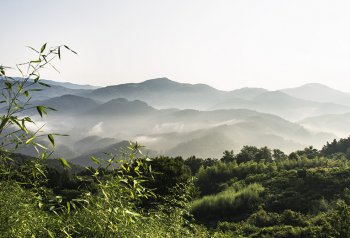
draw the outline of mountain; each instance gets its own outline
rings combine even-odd
[[[307,117],[331,113],[333,114],[350,112],[350,100],[348,105],[342,100],[325,100],[321,101],[313,100],[312,94],[312,90],[319,90],[321,95],[327,91],[326,95],[334,97],[342,93],[324,86],[316,85],[305,85],[300,88],[294,90],[271,91],[261,88],[243,88],[231,91],[221,91],[203,84],[192,84],[180,83],[164,78],[158,78],[145,81],[141,83],[135,83],[123,84],[101,88],[88,92],[84,96],[107,102],[116,98],[125,98],[129,100],[141,100],[156,108],[162,109],[167,108],[192,109],[203,110],[232,109],[244,108],[277,115],[289,120],[300,120]],[[348,95],[343,92],[343,96]],[[305,97],[311,95],[308,99]],[[342,104],[338,104],[334,101],[336,101]]]
[[[284,89],[281,90],[289,95],[303,99],[318,102],[330,102],[338,104],[342,104],[348,106],[350,106],[350,94],[330,88],[328,86],[317,83],[309,83],[311,84],[306,84],[299,87]]]
[[[350,134],[350,113],[346,113],[344,114],[331,114],[323,115],[315,117],[310,117],[300,121],[299,123],[307,128],[311,130],[320,131],[325,131],[336,134],[337,136],[342,137],[348,137]]]
[[[86,84],[84,85],[76,84],[68,82],[61,82],[50,80],[42,79],[41,81],[52,86],[53,85],[57,86],[61,86],[70,89],[76,89],[91,90],[96,89],[101,87],[98,86],[94,86]]]
[[[34,99],[43,101],[54,97],[58,97],[69,94],[72,98],[72,105],[77,111],[81,112],[89,105],[94,105],[95,107],[90,108],[90,115],[116,115],[115,110],[119,110],[119,114],[126,113],[131,114],[130,104],[139,104],[140,109],[134,109],[139,113],[149,113],[152,108],[141,105],[142,101],[154,108],[163,109],[170,108],[206,110],[231,109],[235,109],[244,108],[261,112],[271,113],[282,117],[286,119],[296,121],[307,117],[311,117],[326,114],[340,114],[350,112],[350,100],[348,101],[349,106],[345,106],[348,94],[340,92],[323,85],[315,84],[310,84],[297,88],[278,91],[271,91],[261,88],[243,88],[231,91],[221,91],[204,84],[194,84],[180,83],[164,78],[159,78],[145,81],[141,83],[133,83],[123,84],[99,88],[94,90],[74,89],[63,87],[64,83],[57,83],[53,81],[44,81],[53,84],[51,88],[46,88],[41,92],[37,92],[33,93]],[[78,96],[93,100],[96,102],[86,102],[86,105],[78,106],[73,106],[75,100],[72,96]],[[312,95],[325,95],[332,100],[322,100],[321,96],[316,97]],[[100,101],[104,101],[104,105],[97,105]],[[334,103],[338,100],[341,104]],[[132,102],[125,102],[126,99]],[[49,103],[58,104],[50,101]],[[143,112],[141,106],[145,109]]]
[[[68,138],[57,138],[57,145],[65,155],[68,149],[63,150],[63,145],[69,148],[74,153],[66,158],[78,157],[82,154],[86,155],[96,154],[101,155],[102,151],[111,149],[116,142],[111,138],[118,138],[118,140],[129,139],[133,141],[137,141],[160,154],[189,156],[191,154],[199,156],[218,158],[224,150],[229,149],[239,150],[243,145],[270,146],[274,148],[280,148],[287,152],[297,149],[301,149],[309,145],[317,146],[338,137],[329,133],[313,133],[299,125],[274,115],[245,109],[235,109],[204,111],[189,109],[157,109],[150,106],[146,103],[138,100],[131,101],[119,98],[90,107],[90,109],[75,113],[67,113],[70,111],[62,109],[60,116],[45,117],[43,123],[47,122],[53,132],[58,131],[63,134],[70,134]],[[273,100],[274,97],[266,96],[266,98],[259,98],[261,102]],[[74,96],[75,99],[83,100],[83,105],[88,99]],[[282,102],[275,107],[283,107]],[[72,109],[80,106],[72,106]]]
[[[43,161],[45,166],[49,167],[47,168],[52,168],[60,172],[61,174],[64,170],[65,171],[70,174],[79,173],[84,170],[84,168],[78,165],[71,163],[70,162],[70,167],[72,167],[68,170],[64,167],[63,166],[59,160],[55,159],[50,159]],[[11,155],[11,159],[17,164],[27,163],[28,162],[37,159],[34,157],[18,153],[14,153],[12,154]]]
[[[154,109],[150,114],[137,114],[125,120],[121,117],[114,117],[110,115],[104,118],[101,124],[101,131],[106,135],[113,137],[113,134],[118,134],[119,138],[128,134],[127,138],[137,141],[151,148],[161,154],[166,154],[187,156],[192,153],[193,154],[203,156],[219,157],[218,152],[227,149],[239,150],[242,146],[247,144],[263,146],[266,145],[276,148],[281,148],[288,152],[297,149],[301,149],[309,145],[317,146],[336,137],[335,135],[328,133],[312,133],[301,126],[295,123],[290,122],[274,115],[243,109],[218,110],[214,111],[182,110],[158,110]]]
[[[32,100],[44,100],[69,94],[74,95],[83,95],[93,90],[91,89],[85,89],[79,88],[77,84],[75,88],[68,88],[61,85],[66,85],[68,84],[45,80],[41,80],[41,82],[45,83],[47,81],[50,86],[51,87],[47,87],[43,85],[38,84],[30,86],[30,82],[27,82],[27,89],[31,90],[35,89],[36,90],[42,90],[40,91],[32,91],[31,94]],[[1,77],[0,79],[0,89],[1,91],[4,87],[3,79]],[[22,78],[16,78],[14,79],[22,80]]]
[[[303,148],[309,145],[320,146],[326,141],[337,137],[328,133],[313,133],[299,125],[282,119],[282,118],[272,115],[259,113],[243,109],[238,110],[227,110],[226,113],[231,114],[231,121],[225,121],[218,125],[214,125],[198,130],[176,135],[175,133],[166,137],[165,140],[177,140],[182,142],[165,152],[172,155],[179,154],[187,157],[191,152],[197,155],[217,158],[220,156],[219,151],[223,151],[228,149],[238,151],[243,145],[267,146],[274,148],[279,148],[287,152]],[[204,119],[208,112],[198,112]],[[150,145],[155,149],[155,145]]]
[[[97,168],[99,166],[94,162],[91,159],[92,156],[96,158],[98,158],[101,163],[101,165],[105,165],[107,164],[107,160],[112,159],[114,159],[115,163],[117,163],[121,160],[128,160],[127,156],[124,154],[128,154],[128,149],[127,149],[130,145],[129,141],[122,141],[117,143],[85,153],[77,157],[70,160],[71,163],[86,167],[89,166]],[[147,149],[143,149],[142,152],[144,155],[155,156],[157,155],[157,153],[151,150]],[[142,156],[139,152],[136,156]]]
[[[139,100],[130,101],[124,98],[116,98],[118,99],[113,99],[107,102],[100,105],[96,106],[86,113],[88,114],[95,115],[99,115],[103,116],[110,115],[119,116],[117,115],[124,116],[129,116],[133,114],[139,114],[150,113],[155,110],[155,109],[144,102]]]
[[[234,90],[229,92],[228,94],[233,97],[238,98],[244,99],[246,100],[250,100],[264,93],[268,92],[268,90],[261,88],[253,88],[245,87],[243,88]]]
[[[101,104],[95,100],[83,97],[80,96],[67,94],[68,95],[63,95],[58,97],[54,97],[46,100],[40,101],[34,101],[33,104],[36,105],[42,105],[53,108],[61,115],[69,113],[77,114],[80,113],[87,111]],[[54,111],[50,113],[55,113]]]
[[[268,91],[257,95],[249,100],[245,99],[232,98],[224,102],[220,103],[216,105],[211,108],[212,110],[219,109],[244,108],[273,114],[278,115],[286,119],[291,120],[299,120],[303,118],[312,116],[321,115],[327,113],[341,113],[350,112],[350,107],[339,105],[332,103],[321,103],[317,102],[309,101],[291,96],[283,92],[279,91]]]
[[[332,129],[327,131],[310,129],[310,125],[303,121],[296,123],[291,121],[298,121],[306,117],[319,116],[326,114],[342,114],[350,112],[350,107],[333,103],[311,101],[292,96],[282,91],[270,91],[260,88],[244,88],[227,92],[218,90],[202,84],[188,84],[178,83],[165,78],[160,78],[138,83],[124,84],[89,90],[68,89],[64,87],[53,85],[53,89],[74,90],[73,94],[59,96],[34,102],[58,109],[58,113],[37,120],[40,125],[45,124],[50,125],[45,131],[52,133],[70,134],[70,137],[56,138],[57,148],[57,154],[88,164],[85,159],[92,155],[103,156],[103,151],[110,151],[115,148],[119,148],[118,144],[125,140],[137,141],[150,148],[158,154],[208,157],[219,158],[223,150],[230,149],[237,151],[244,145],[267,146],[278,148],[288,152],[311,145],[316,147],[337,137]]]
[[[164,78],[158,78],[145,81],[141,83],[131,83],[105,87],[97,89],[87,94],[87,96],[93,98],[104,101],[108,101],[117,98],[125,98],[131,100],[142,100],[155,107],[160,108],[169,108],[173,107],[180,108],[193,108],[204,109],[216,102],[226,93],[215,89],[207,85],[201,84],[194,84],[180,83]]]
[[[226,137],[224,134],[217,132],[211,134],[207,134],[200,137],[192,138],[186,141],[181,142],[174,147],[165,152],[168,155],[173,156],[177,156],[181,155],[185,158],[188,158],[193,155],[197,157],[204,158],[219,158],[223,151],[230,149],[238,149],[238,147],[235,143],[230,137]]]
[[[93,136],[87,136],[80,140],[75,142],[73,146],[73,150],[77,152],[79,154],[85,154],[95,150],[109,146],[118,142],[119,141],[115,138],[103,138],[99,136],[95,135],[91,135]]]

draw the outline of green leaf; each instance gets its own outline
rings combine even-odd
[[[20,119],[19,121],[17,117],[11,117],[10,120],[14,123],[22,130],[27,133],[29,132],[25,126],[23,125],[25,124],[20,124]]]
[[[40,63],[41,61],[41,59],[37,59],[39,60],[33,60],[29,62],[31,63]]]
[[[71,169],[71,167],[67,161],[67,160],[64,159],[64,158],[60,158],[58,159],[63,167],[67,167],[67,168]]]
[[[54,234],[49,230],[47,230],[48,234],[49,234],[50,238],[55,238]],[[51,206],[50,209],[51,211]],[[53,208],[54,208],[54,207],[53,206]],[[52,210],[53,210],[53,209],[52,208]]]
[[[29,117],[25,117],[24,120],[28,122],[33,122],[33,120]]]
[[[54,111],[57,111],[57,109],[51,107],[47,107],[47,109]]]
[[[46,47],[47,43],[44,43],[46,44],[42,45],[40,52],[41,53],[43,53]]]
[[[44,106],[37,106],[36,108],[41,117],[43,117],[43,114],[47,115],[47,113]]]
[[[48,138],[50,141],[53,147],[54,146],[55,146],[54,136],[52,134],[48,134]]]
[[[39,53],[37,50],[30,46],[27,46],[28,48],[36,52],[37,53]]]
[[[70,214],[71,209],[70,202],[67,202],[67,213]]]
[[[99,165],[100,163],[100,162],[97,158],[96,159],[93,155],[90,159],[95,163]]]
[[[28,89],[28,91],[34,91],[34,92],[38,91],[42,91],[44,89]]]
[[[46,150],[48,149],[44,146],[38,143],[34,142],[33,145],[36,146],[37,146],[45,150]]]
[[[40,76],[38,74],[34,80],[35,83],[37,83],[40,78]]]
[[[33,140],[36,138],[34,137],[29,138],[25,143],[28,144]]]
[[[75,54],[77,54],[77,52],[76,52],[68,47],[69,46],[64,45],[64,47]]]
[[[61,58],[61,47],[58,47],[58,56],[60,60]]]
[[[4,82],[7,88],[7,89],[11,89],[12,88],[12,84],[10,82],[6,81]]]
[[[0,129],[1,131],[3,129],[9,120],[9,118],[5,118],[1,120]]]
[[[42,85],[46,87],[51,87],[51,86],[47,84],[42,82],[37,82],[41,85]]]

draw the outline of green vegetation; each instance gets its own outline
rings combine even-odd
[[[204,221],[213,220],[223,220],[230,219],[233,217],[244,217],[249,211],[254,210],[255,204],[258,204],[259,198],[259,194],[265,189],[259,184],[251,184],[243,188],[236,190],[232,188],[226,189],[226,190],[215,195],[208,195],[196,200],[192,204],[191,209],[191,213],[200,220]]]
[[[84,169],[74,168],[70,170],[57,167],[43,166],[44,176],[25,174],[33,171],[20,168],[29,168],[30,160],[20,165],[11,177],[7,174],[1,174],[1,215],[0,231],[8,237],[25,237],[33,234],[37,237],[88,237],[249,237],[349,237],[350,207],[350,161],[338,152],[325,156],[319,150],[316,157],[308,158],[310,148],[294,152],[295,155],[278,160],[254,159],[237,164],[236,155],[229,153],[233,160],[226,160],[228,153],[224,153],[222,161],[202,159],[192,157],[187,160],[180,158],[159,157],[155,158],[137,157],[139,145],[131,144],[129,151],[121,162],[115,158],[110,159],[110,168]],[[191,175],[190,165],[199,163],[200,167],[197,173]],[[23,176],[28,181],[34,181],[23,183]],[[99,164],[98,160],[94,158],[95,163]]]
[[[27,124],[35,124],[30,117],[19,117],[17,113],[32,107],[30,93],[38,90],[37,84],[41,85],[39,70],[57,57],[61,57],[61,47],[47,49],[46,44],[36,51],[40,58],[24,64],[31,69],[21,80],[6,76],[6,67],[0,67],[2,82],[2,103],[7,110],[1,117],[0,134],[1,138],[0,169],[0,237],[340,237],[350,237],[350,163],[349,159],[350,137],[328,143],[320,150],[310,147],[286,155],[281,150],[264,147],[244,146],[236,156],[232,151],[224,151],[221,160],[197,158],[193,156],[187,159],[166,157],[150,158],[142,153],[142,146],[131,142],[124,152],[116,156],[112,154],[102,161],[92,156],[91,161],[96,167],[82,168],[69,163],[64,158],[50,159],[51,153],[48,148],[36,142],[38,137],[46,137],[54,148],[55,140],[54,134],[43,134],[40,127],[37,131],[28,130]],[[22,146],[34,146],[38,153],[38,157],[29,157],[14,153]],[[44,116],[49,108],[35,105],[40,116]]]

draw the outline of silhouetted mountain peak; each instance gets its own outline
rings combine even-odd
[[[113,114],[119,116],[126,116],[130,114],[139,113],[145,113],[154,111],[157,110],[150,106],[146,103],[140,100],[138,100],[130,101],[124,98],[117,98],[109,101],[103,104],[98,106],[89,112],[89,113],[102,115],[105,114]]]
[[[123,98],[115,98],[117,99],[113,99],[109,101],[102,105],[115,105],[119,106],[120,105],[139,105],[137,106],[151,107],[148,104],[143,101],[139,100],[128,101],[130,100]]]
[[[165,77],[161,77],[163,78],[156,78],[143,81],[142,84],[177,84],[178,82],[173,81]]]
[[[96,101],[92,99],[79,96],[75,95],[67,94],[68,95],[64,95],[56,97],[51,98],[47,100],[38,101],[34,104],[37,105],[41,105],[48,106],[60,111],[61,113],[68,112],[76,112],[74,113],[82,112],[86,111],[100,104]]]
[[[320,102],[331,102],[346,105],[350,105],[349,101],[350,97],[350,94],[337,90],[325,85],[318,83],[309,83],[299,87],[283,89],[282,91],[292,96],[308,100]]]
[[[105,104],[105,105],[110,104],[120,104],[129,102],[130,101],[124,98],[116,98],[114,99],[113,99],[109,101],[106,103]]]
[[[263,88],[243,87],[245,88],[243,88],[237,89],[229,92],[229,94],[235,97],[245,99],[252,99],[266,92],[268,92],[269,91]]]
[[[323,88],[332,89],[332,88],[326,85],[319,83],[309,83],[305,84],[299,87],[303,87],[318,88]]]
[[[281,91],[268,91],[266,92],[261,94],[256,97],[255,99],[262,100],[293,100],[302,101],[301,99],[295,98]]]
[[[332,88],[326,85],[319,83],[308,83],[303,85],[302,85],[298,87],[292,88],[283,89],[280,91],[293,92],[303,92],[311,90],[315,91],[316,89],[317,91],[318,92],[325,92],[330,93],[328,92],[335,93],[344,93],[340,91]]]

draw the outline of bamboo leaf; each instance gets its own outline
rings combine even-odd
[[[25,143],[28,144],[36,138],[34,137],[32,137],[28,139]]]
[[[38,82],[39,84],[44,86],[47,87],[52,87],[50,85],[42,82]]]
[[[76,52],[68,47],[69,46],[64,45],[64,47],[75,54],[77,54],[77,52]]]
[[[58,56],[60,60],[61,58],[61,47],[58,47]]]
[[[60,158],[57,160],[59,160],[62,166],[67,168],[71,169],[71,167],[67,161],[67,160],[64,159],[64,158]]]
[[[43,117],[43,114],[47,115],[47,113],[44,106],[37,106],[36,108],[40,116]]]
[[[96,159],[93,155],[90,159],[95,163],[99,165],[100,163],[100,162],[97,158]]]
[[[55,143],[54,136],[52,134],[48,134],[48,138],[50,141],[53,147],[54,145],[55,147]]]
[[[46,44],[42,45],[40,52],[41,53],[43,53],[46,47],[47,43],[44,43]]]
[[[1,131],[3,129],[9,120],[9,118],[5,118],[1,120],[0,129]]]
[[[39,53],[39,51],[38,51],[32,47],[31,46],[27,46],[28,48],[36,52],[37,53]]]
[[[70,214],[71,209],[70,202],[67,202],[67,213]]]

